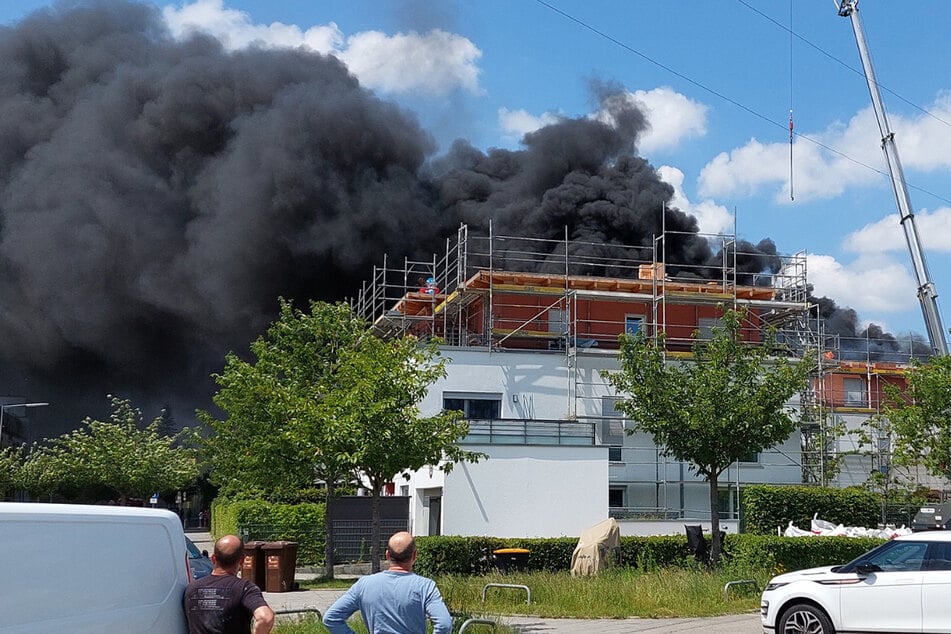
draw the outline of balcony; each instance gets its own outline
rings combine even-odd
[[[484,419],[469,419],[469,434],[462,440],[462,444],[531,445],[591,446],[596,445],[595,424],[591,422],[582,422],[570,420]]]

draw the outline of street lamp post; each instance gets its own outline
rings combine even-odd
[[[46,402],[37,402],[35,403],[24,403],[0,405],[0,448],[2,445],[3,413],[9,408],[17,408],[21,407],[26,408],[40,407],[50,405]]]

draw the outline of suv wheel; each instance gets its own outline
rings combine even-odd
[[[819,608],[809,604],[797,604],[788,608],[781,616],[777,630],[777,634],[834,634],[835,630],[825,612]]]

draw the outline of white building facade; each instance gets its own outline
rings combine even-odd
[[[706,337],[725,307],[748,309],[748,329],[743,336],[757,342],[769,326],[792,332],[785,340],[794,358],[809,341],[802,328],[808,307],[804,255],[775,259],[769,274],[740,273],[726,255],[715,279],[704,279],[688,265],[668,264],[662,249],[631,248],[629,261],[614,244],[611,263],[579,254],[588,249],[566,241],[547,245],[536,239],[524,247],[518,238],[474,237],[463,227],[443,258],[377,269],[354,306],[373,323],[377,336],[439,337],[448,364],[446,377],[434,384],[421,406],[424,416],[445,409],[461,409],[470,423],[470,434],[462,441],[466,448],[488,455],[478,463],[457,465],[449,473],[427,468],[396,484],[396,492],[411,496],[412,528],[416,535],[572,536],[612,515],[621,522],[622,534],[683,532],[683,525],[709,522],[709,484],[692,473],[690,465],[666,457],[646,434],[629,434],[604,373],[618,369],[618,336],[640,330],[651,337],[663,333],[672,362],[688,358],[696,336]],[[781,446],[731,466],[721,477],[718,512],[726,527],[737,525],[739,490],[749,483],[799,484],[803,478],[800,435],[796,432]],[[433,278],[436,283],[418,287],[413,280]],[[722,243],[724,255],[735,249],[735,241]]]

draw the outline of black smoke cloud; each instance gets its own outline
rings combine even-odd
[[[50,426],[68,427],[107,405],[106,392],[129,395],[153,413],[170,403],[179,421],[188,420],[194,405],[208,406],[211,372],[221,367],[226,350],[243,351],[274,315],[278,295],[297,300],[342,297],[362,280],[368,260],[406,244],[425,246],[442,227],[430,184],[419,175],[434,146],[413,116],[367,92],[336,59],[298,51],[252,50],[229,55],[210,37],[173,41],[155,8],[131,2],[99,2],[39,12],[0,32],[0,303],[0,395],[50,401],[56,406],[36,418],[57,418]]]
[[[929,342],[919,333],[907,333],[900,337],[884,331],[881,327],[873,323],[863,328],[858,314],[855,310],[847,307],[839,307],[833,299],[826,297],[815,297],[810,295],[810,303],[816,306],[818,316],[822,321],[827,347],[838,350],[840,357],[845,360],[883,362],[906,362],[910,355],[920,359],[925,359],[933,354],[933,350]]]
[[[463,221],[478,232],[493,223],[497,233],[560,239],[566,234],[600,257],[609,258],[623,245],[640,247],[648,260],[653,236],[662,230],[681,232],[666,245],[669,259],[688,264],[693,275],[718,277],[719,256],[697,232],[696,219],[669,205],[673,191],[636,151],[637,138],[648,126],[642,113],[619,96],[616,87],[596,84],[593,92],[613,123],[584,118],[566,119],[524,137],[524,149],[481,151],[460,140],[438,158],[433,140],[411,114],[365,90],[337,59],[303,51],[253,49],[230,54],[207,35],[174,41],[154,7],[119,0],[56,5],[0,32],[0,253],[0,395],[52,402],[41,418],[50,433],[73,427],[86,415],[102,415],[108,393],[130,396],[151,417],[168,404],[179,423],[189,424],[194,407],[208,407],[214,387],[209,374],[220,369],[227,350],[243,352],[274,316],[279,295],[299,302],[352,296],[383,256],[430,258]],[[757,245],[740,243],[742,273],[776,271],[776,247],[768,239]]]

